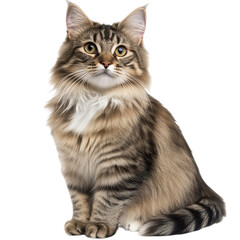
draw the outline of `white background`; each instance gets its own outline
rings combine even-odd
[[[208,184],[226,200],[227,216],[222,223],[213,226],[191,234],[169,237],[169,239],[216,239],[222,237],[236,240],[239,224],[239,182],[240,116],[239,112],[240,94],[240,2],[231,0],[164,0],[100,0],[75,0],[92,20],[108,23],[119,21],[136,8],[150,2],[147,11],[147,28],[145,36],[145,45],[149,52],[150,68],[152,79],[151,93],[169,109],[179,124],[192,150],[203,177]],[[0,202],[0,239],[74,239],[64,234],[63,224],[71,218],[72,207],[66,186],[60,170],[60,165],[53,141],[46,123],[48,112],[43,107],[51,96],[50,71],[55,62],[59,48],[65,37],[65,16],[67,5],[64,0],[43,0],[39,1],[21,0],[12,0],[0,2],[0,111],[1,115],[0,134]],[[133,239],[147,239],[134,233],[120,229],[112,239],[121,239],[129,237]],[[85,235],[77,238],[86,239]]]

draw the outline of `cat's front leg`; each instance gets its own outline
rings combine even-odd
[[[66,222],[65,225],[65,232],[69,235],[79,235],[84,234],[86,225],[88,223],[90,216],[90,206],[89,202],[90,200],[88,195],[82,192],[80,188],[74,187],[68,184],[68,188],[71,196],[73,208],[73,216],[71,220]]]
[[[83,169],[80,167],[81,163],[81,159],[78,159],[70,157],[71,153],[71,149],[61,144],[57,145],[60,160],[62,167],[62,173],[65,179],[71,198],[72,202],[73,212],[72,219],[65,223],[65,232],[69,235],[79,235],[84,234],[86,225],[90,218],[90,199],[89,195],[90,187],[88,183],[83,176]]]
[[[116,231],[118,226],[118,219],[120,212],[122,208],[122,202],[117,201],[119,200],[114,199],[113,194],[108,191],[97,191],[94,196],[94,199],[92,209],[91,217],[89,222],[86,227],[85,235],[89,237],[96,238],[102,238],[109,237],[115,234]]]
[[[113,171],[113,168],[120,168],[116,166],[111,166],[111,172],[107,171],[106,175],[103,175],[102,179],[98,179],[98,183],[94,190],[95,191],[92,208],[90,220],[86,227],[85,235],[89,237],[96,238],[102,238],[109,237],[115,234],[118,227],[119,222],[119,218],[124,206],[131,198],[136,192],[141,182],[134,174],[134,171],[131,172],[132,176],[129,176],[130,174],[124,177],[120,175],[115,171]],[[122,168],[122,172],[124,171]]]

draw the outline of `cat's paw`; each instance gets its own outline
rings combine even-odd
[[[87,237],[96,238],[104,238],[109,237],[115,234],[115,233],[117,229],[117,225],[115,226],[109,225],[105,223],[95,223],[91,222],[87,224],[85,234]]]
[[[71,220],[66,222],[65,225],[65,232],[69,235],[80,235],[84,234],[86,225],[87,224],[76,220],[71,219],[73,220]]]

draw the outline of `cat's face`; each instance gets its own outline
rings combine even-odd
[[[111,25],[102,25],[91,21],[77,5],[71,3],[68,7],[67,16],[67,29],[68,33],[67,38],[61,49],[59,58],[54,70],[59,71],[63,74],[65,80],[75,82],[80,82],[99,89],[106,89],[125,84],[143,86],[148,85],[147,70],[147,59],[146,52],[142,44],[142,40],[146,24],[145,7],[137,9],[121,22]]]

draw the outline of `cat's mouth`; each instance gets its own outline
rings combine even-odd
[[[118,76],[117,71],[116,73],[114,69],[99,69],[99,70],[94,72],[88,79],[87,81],[91,84],[100,88],[110,88],[115,86],[124,82],[124,80]]]
[[[110,70],[106,69],[103,70],[98,72],[97,72],[95,76],[103,76],[114,77],[114,75]]]

